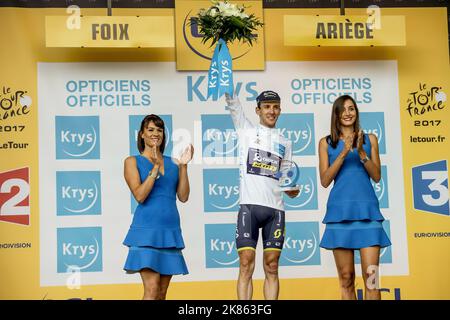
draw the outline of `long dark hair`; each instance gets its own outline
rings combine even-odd
[[[335,149],[338,144],[341,132],[341,127],[340,120],[341,116],[344,111],[344,104],[346,100],[351,100],[354,105],[356,112],[356,119],[353,126],[353,132],[355,133],[359,132],[360,128],[359,115],[359,111],[357,105],[355,101],[351,96],[347,95],[342,95],[335,100],[333,104],[332,111],[331,122],[330,135],[326,138],[328,143]],[[353,147],[356,147],[356,143],[357,141],[356,136],[353,142]]]
[[[154,114],[150,114],[145,117],[142,121],[140,127],[137,138],[137,147],[140,153],[142,153],[143,152],[145,148],[145,144],[144,140],[141,136],[144,131],[147,127],[150,122],[152,122],[159,128],[163,129],[163,135],[162,142],[159,148],[162,155],[164,152],[166,141],[165,128],[164,121],[158,116]]]

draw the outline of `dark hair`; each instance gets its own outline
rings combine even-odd
[[[144,140],[141,136],[144,131],[147,127],[150,122],[152,122],[159,128],[163,129],[163,137],[162,142],[159,148],[161,153],[165,152],[164,151],[166,142],[165,129],[164,121],[158,116],[154,114],[150,114],[145,117],[142,121],[140,127],[137,138],[137,147],[140,153],[142,153],[143,152],[145,148],[145,144]]]
[[[342,95],[335,100],[333,104],[332,111],[331,122],[330,135],[326,137],[327,142],[335,149],[338,144],[341,132],[341,128],[340,121],[341,116],[344,111],[344,107],[345,101],[350,100],[353,102],[356,112],[356,119],[353,126],[354,132],[359,132],[360,128],[359,117],[359,111],[357,105],[355,101],[351,96],[347,95]],[[353,147],[356,147],[356,143],[357,139],[354,139],[353,143]],[[364,144],[364,137],[363,142]]]

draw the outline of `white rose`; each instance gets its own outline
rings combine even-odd
[[[219,2],[217,5],[217,7],[220,13],[224,13],[225,12],[229,9],[230,5],[230,4],[223,2]]]
[[[234,10],[230,9],[227,9],[223,11],[222,14],[225,17],[230,16],[234,16],[236,15]]]
[[[218,13],[217,9],[216,8],[212,8],[209,12],[209,14],[211,17],[215,17]]]
[[[247,13],[241,12],[241,14],[240,12],[238,16],[243,19],[246,18],[250,17],[246,14]]]

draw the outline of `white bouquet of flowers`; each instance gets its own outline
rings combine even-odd
[[[237,40],[252,46],[256,38],[254,34],[258,27],[263,26],[263,23],[253,14],[246,14],[245,7],[230,3],[227,0],[221,1],[212,0],[213,5],[206,9],[201,9],[194,20],[197,24],[202,35],[202,44],[212,40],[211,46],[217,43],[212,59],[208,75],[208,97],[212,96],[216,99],[225,93],[233,95],[232,59],[228,49],[227,44]]]
[[[230,43],[235,40],[244,41],[242,42],[252,44],[256,37],[252,34],[260,27],[264,24],[253,14],[249,14],[245,13],[245,7],[230,3],[226,0],[224,1],[212,1],[213,5],[207,9],[201,9],[196,17],[196,21],[203,36],[202,42],[205,43],[212,38],[212,46],[221,39],[228,43]]]

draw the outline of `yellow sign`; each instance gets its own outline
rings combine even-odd
[[[405,21],[404,16],[381,16],[375,19],[369,16],[329,16],[289,15],[284,15],[284,44],[287,46],[406,46],[405,27]]]
[[[208,70],[213,56],[215,46],[210,47],[211,41],[205,44],[201,43],[202,37],[195,23],[190,23],[197,14],[201,8],[208,8],[212,5],[211,1],[179,0],[175,0],[175,7],[176,33],[176,56],[177,70]],[[233,60],[233,70],[264,70],[265,66],[264,45],[264,32],[263,28],[259,28],[256,33],[258,40],[251,45],[236,42],[228,46]],[[252,13],[262,21],[263,15],[262,1],[238,1],[233,3],[240,5],[245,5],[247,13]]]
[[[46,47],[132,47],[136,48],[143,47],[174,47],[174,33],[173,16],[80,16],[78,24],[71,21],[74,18],[67,16],[46,16],[45,24],[46,30]]]

